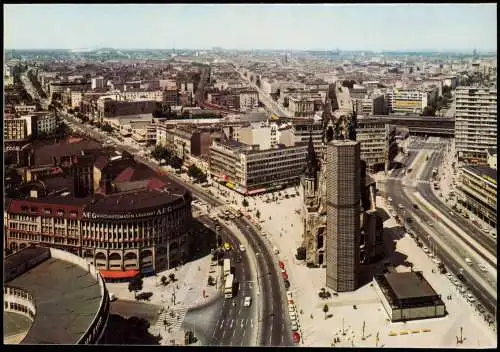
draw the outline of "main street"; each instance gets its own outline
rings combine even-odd
[[[249,270],[251,264],[249,258],[249,253],[246,251],[240,251],[238,242],[231,230],[221,223],[221,228],[218,232],[223,242],[228,242],[233,249],[225,253],[224,258],[229,258],[234,269],[234,273],[236,280],[239,284],[235,297],[231,299],[225,299],[223,294],[208,307],[201,306],[187,313],[184,324],[195,330],[204,345],[239,346],[250,346],[254,344],[252,330],[257,329],[258,318],[257,307],[255,291],[256,282],[251,270]],[[203,216],[198,219],[208,227],[215,230],[214,222],[206,216]],[[217,319],[207,324],[206,322],[207,309],[217,313]],[[244,296],[252,297],[252,305],[249,307],[243,307]]]
[[[463,244],[458,233],[454,229],[449,227],[442,221],[442,217],[448,217],[450,210],[444,210],[441,202],[433,193],[428,183],[432,176],[432,169],[440,165],[442,156],[441,152],[435,151],[433,146],[428,145],[423,148],[433,150],[432,154],[427,162],[416,187],[403,185],[402,180],[394,179],[388,179],[386,188],[393,201],[394,208],[404,220],[406,226],[431,248],[435,250],[438,256],[451,272],[456,274],[461,273],[466,279],[466,285],[470,290],[484,305],[492,315],[496,307],[496,275],[494,279],[490,273],[484,273],[476,269],[476,267],[465,264],[464,258],[469,256],[468,252],[472,248]],[[416,191],[422,192],[423,198],[434,206],[443,210],[439,218],[435,218],[418,203],[418,210],[413,205],[418,202],[411,195]],[[459,215],[455,214],[452,221],[458,221]],[[414,175],[419,170],[415,170],[409,175]],[[398,204],[403,205],[403,209],[399,209]],[[411,217],[411,223],[406,220]],[[481,252],[477,254],[483,256]]]
[[[259,99],[271,112],[277,116],[284,117],[289,117],[290,113],[276,102],[272,100],[270,96],[262,90],[253,82],[251,82],[249,78],[244,76],[241,71],[235,68],[236,72],[238,72],[243,79],[247,81],[253,88],[257,90],[259,95]]]

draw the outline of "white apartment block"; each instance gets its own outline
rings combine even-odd
[[[497,143],[497,88],[473,87],[458,87],[455,93],[456,103],[455,134],[455,143],[459,161],[466,163],[486,163],[487,153],[487,149],[496,147]]]
[[[429,94],[428,92],[416,89],[394,89],[388,92],[388,104],[391,108],[391,112],[398,114],[413,113],[418,114],[422,112],[429,102]]]
[[[106,85],[105,79],[102,77],[94,77],[96,78],[92,78],[91,83],[91,88],[92,90],[97,89],[101,89],[105,88],[105,83]]]
[[[83,98],[83,92],[73,92],[72,90],[71,95],[71,108],[75,109],[76,108],[80,108],[81,103]]]
[[[241,91],[240,94],[240,111],[244,112],[249,111],[251,111],[258,108],[259,98],[258,93],[259,92],[251,90],[247,90],[249,91]]]

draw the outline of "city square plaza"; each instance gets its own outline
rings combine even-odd
[[[404,254],[414,265],[413,271],[422,271],[424,277],[436,292],[443,297],[452,296],[452,300],[444,300],[447,313],[446,317],[391,323],[371,280],[353,292],[339,293],[326,300],[320,298],[318,294],[321,289],[326,287],[326,268],[307,268],[304,261],[298,261],[295,257],[298,247],[302,246],[302,236],[303,226],[300,219],[301,200],[298,196],[286,198],[285,194],[291,195],[298,193],[294,187],[274,193],[282,193],[278,201],[265,202],[269,195],[246,197],[249,204],[246,210],[242,205],[243,196],[229,189],[215,186],[211,187],[213,194],[220,195],[221,189],[231,201],[231,206],[250,213],[254,222],[260,224],[270,248],[277,248],[279,252],[275,259],[284,262],[298,314],[299,332],[301,336],[301,346],[322,347],[328,346],[345,347],[405,347],[409,345],[422,348],[443,347],[488,348],[497,346],[496,334],[483,320],[475,309],[461,296],[456,288],[443,274],[439,274],[436,265],[408,235],[392,239],[398,226],[397,221],[390,216],[384,223],[384,235],[386,239],[386,246],[396,239],[394,254]],[[382,208],[388,213],[386,200],[378,196],[376,200],[378,208]],[[410,268],[400,265],[395,267],[396,272],[408,272]],[[327,315],[332,315],[326,319],[323,310],[325,303],[329,308]],[[457,345],[457,338],[461,337],[462,332],[463,343]],[[255,215],[258,209],[260,216],[259,220]],[[391,261],[389,256],[382,261]]]

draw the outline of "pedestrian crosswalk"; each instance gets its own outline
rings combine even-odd
[[[156,328],[161,328],[165,329],[165,326],[168,330],[170,327],[172,331],[179,330],[183,322],[188,309],[182,306],[163,310],[159,317],[158,321],[154,324]],[[165,321],[168,323],[165,325]]]

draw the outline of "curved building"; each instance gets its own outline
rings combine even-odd
[[[110,304],[109,295],[104,282],[99,273],[94,266],[89,265],[81,258],[61,250],[30,246],[16,253],[6,257],[4,263],[4,344],[98,344],[107,325]]]
[[[6,199],[5,210],[7,248],[14,252],[33,244],[61,249],[83,257],[88,263],[96,266],[105,280],[127,280],[139,274],[150,274],[181,264],[189,254],[192,222],[191,203],[191,192],[141,164],[128,159],[116,160],[114,169],[110,166],[99,173],[93,161],[80,157],[70,165],[57,168],[49,167],[47,172],[37,169],[38,177],[19,186],[19,195],[14,199]]]

